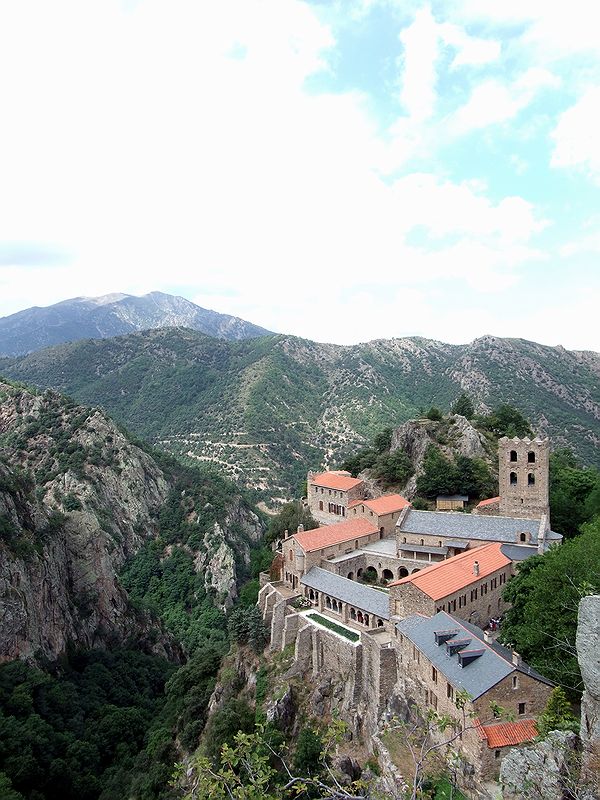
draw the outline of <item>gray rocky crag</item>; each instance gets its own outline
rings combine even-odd
[[[542,741],[527,747],[515,748],[505,756],[501,763],[500,776],[504,800],[567,800],[569,790],[576,784],[578,771],[577,766],[577,736],[573,733],[561,731],[553,731]]]
[[[582,766],[582,781],[596,780],[599,784],[600,768],[600,595],[592,595],[583,598],[580,602],[578,613],[578,625],[576,643],[578,659],[585,688],[583,694],[581,706],[581,726],[580,735],[583,749]]]

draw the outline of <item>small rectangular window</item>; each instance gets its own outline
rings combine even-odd
[[[522,702],[518,704],[518,714],[521,715],[525,714],[526,710],[526,706],[525,702]]]
[[[432,679],[434,683],[438,683],[437,682],[438,673],[436,668],[432,666]]]
[[[517,689],[518,687],[518,678],[517,676],[513,676],[512,681],[512,687],[513,689]]]

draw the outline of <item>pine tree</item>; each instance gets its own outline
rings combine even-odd
[[[559,685],[552,690],[547,704],[538,721],[538,728],[540,736],[544,737],[551,731],[557,730],[577,732],[579,727],[577,720],[572,713],[570,704],[563,689]]]

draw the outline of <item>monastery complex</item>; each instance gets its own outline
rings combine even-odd
[[[343,709],[359,734],[374,734],[396,708],[405,718],[426,717],[430,711],[472,721],[460,737],[459,748],[463,754],[461,783],[465,791],[480,795],[481,788],[497,778],[502,757],[512,748],[536,736],[535,718],[543,711],[552,688],[551,682],[524,663],[518,654],[496,643],[495,633],[506,606],[501,594],[520,562],[560,544],[563,537],[551,530],[548,495],[549,441],[504,438],[499,441],[499,497],[482,501],[472,512],[415,510],[403,496],[394,493],[371,499],[366,483],[343,472],[308,473],[307,505],[320,527],[307,531],[300,528],[280,542],[275,574],[262,576],[259,605],[271,630],[271,648],[276,650],[294,644],[297,664],[317,675],[328,673],[345,678]],[[465,498],[444,498],[444,508],[461,507]],[[506,713],[498,718],[498,706]]]

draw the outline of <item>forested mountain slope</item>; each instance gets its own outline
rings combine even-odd
[[[0,319],[0,355],[12,356],[31,352],[56,344],[88,338],[105,338],[142,330],[176,326],[184,326],[218,338],[237,340],[269,334],[267,330],[237,317],[202,308],[184,298],[159,292],[153,292],[140,297],[124,294],[113,294],[95,298],[79,297],[63,301],[47,307],[32,307]]]
[[[51,390],[37,395],[21,387],[0,382],[0,658],[55,659],[73,646],[89,648],[116,642],[147,639],[149,648],[170,656],[173,645],[147,613],[134,611],[117,576],[125,561],[162,536],[161,548],[152,554],[152,575],[159,575],[161,560],[181,549],[183,564],[174,565],[199,576],[196,603],[201,604],[199,593],[210,595],[210,606],[225,607],[236,594],[237,571],[250,560],[249,545],[260,538],[263,529],[257,516],[222,480],[187,474],[185,468],[167,460],[160,464],[119,429],[99,410],[77,405]],[[185,637],[174,624],[171,631],[185,644]]]
[[[225,473],[274,497],[297,491],[308,466],[334,465],[387,425],[397,425],[434,404],[445,411],[463,390],[469,393],[482,413],[503,402],[511,403],[529,418],[537,432],[549,434],[554,446],[570,445],[585,463],[598,463],[600,438],[600,355],[589,352],[571,352],[522,340],[484,337],[466,345],[451,345],[419,338],[380,340],[349,347],[317,343],[288,336],[273,336],[238,342],[217,340],[189,330],[168,328],[99,341],[85,341],[55,347],[17,359],[0,361],[0,371],[42,387],[53,386],[84,402],[100,403],[115,418],[168,451],[195,459],[214,461]]]

